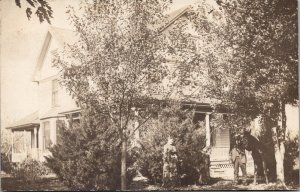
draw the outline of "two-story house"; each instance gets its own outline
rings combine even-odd
[[[35,159],[43,161],[45,156],[50,154],[48,148],[52,145],[56,143],[56,129],[57,131],[56,122],[59,119],[66,119],[68,114],[72,115],[74,119],[79,118],[79,114],[80,108],[78,108],[74,101],[64,88],[60,86],[58,82],[59,72],[51,63],[52,56],[51,51],[62,47],[64,43],[72,42],[74,38],[73,32],[69,30],[50,27],[46,35],[44,43],[37,61],[36,67],[31,81],[36,82],[38,89],[38,107],[37,111],[12,124],[7,127],[13,133],[12,142],[12,162],[20,162],[29,156]]]
[[[52,51],[63,46],[64,43],[72,43],[75,39],[72,31],[53,27],[50,27],[46,35],[44,43],[37,61],[36,67],[33,76],[33,81],[37,83],[39,104],[37,111],[18,121],[8,127],[13,133],[12,144],[12,162],[20,162],[29,156],[44,162],[44,155],[50,155],[48,148],[52,145],[56,143],[57,135],[57,120],[66,120],[71,114],[73,119],[80,118],[80,109],[65,89],[58,84],[59,71],[52,65]],[[233,168],[229,161],[228,155],[230,146],[230,130],[226,128],[215,130],[210,126],[211,116],[213,110],[209,103],[185,102],[184,105],[188,106],[192,104],[197,106],[197,120],[205,122],[206,134],[206,146],[211,148],[211,153],[210,157],[211,163],[211,176],[216,177],[225,177],[229,175],[233,175]],[[170,16],[162,31],[172,30],[172,26],[178,18],[184,17],[190,7],[188,5],[169,14]],[[254,164],[248,163],[249,168]],[[247,170],[251,171],[252,168]]]

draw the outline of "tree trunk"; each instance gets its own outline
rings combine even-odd
[[[275,158],[276,164],[276,171],[277,181],[284,185],[285,187],[284,180],[285,182],[284,173],[284,163],[285,147],[284,143],[285,141],[286,123],[286,119],[285,104],[284,100],[279,101],[281,102],[275,102],[273,106],[274,107],[271,107],[269,116],[271,125],[272,139],[274,147]]]
[[[127,152],[127,142],[125,138],[124,137],[122,142],[121,157],[121,190],[126,190],[126,183],[127,179],[126,174],[127,166],[126,168]]]
[[[284,161],[284,157],[285,149],[283,141],[280,141],[276,138],[278,138],[277,129],[278,128],[274,127],[272,129],[272,133],[274,145],[275,154],[276,166],[276,171],[277,181],[283,183],[284,183],[284,167],[283,165]]]

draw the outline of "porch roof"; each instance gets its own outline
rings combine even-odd
[[[58,113],[62,110],[61,109],[60,107],[55,107],[51,109],[45,113],[41,115],[40,119],[43,120],[43,119],[54,118],[59,117],[63,117],[65,116]]]
[[[39,126],[40,122],[39,124],[38,112],[37,111],[33,113],[28,115],[21,119],[13,123],[7,127],[5,128],[10,129],[19,129],[24,128],[24,129],[28,128],[32,128],[38,126]]]
[[[69,108],[65,108],[59,112],[58,113],[58,114],[65,115],[73,113],[81,112],[81,108],[79,107],[73,107]]]

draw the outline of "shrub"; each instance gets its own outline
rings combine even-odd
[[[2,131],[1,129],[1,171],[3,171],[9,174],[10,174],[13,168],[11,161],[12,155],[12,147],[11,143],[12,133],[10,130],[3,129]]]
[[[11,173],[14,178],[22,180],[26,182],[26,183],[30,183],[35,182],[41,179],[41,176],[45,175],[48,173],[47,168],[42,162],[35,160],[31,158],[28,158],[26,159],[20,163],[15,164]]]
[[[67,185],[74,190],[111,190],[120,188],[121,160],[120,140],[118,139],[116,130],[111,127],[107,119],[103,116],[96,113],[86,111],[81,120],[80,124],[71,123],[68,129],[63,123],[59,123],[58,143],[51,149],[52,155],[51,157],[46,157],[47,164],[59,178],[61,180]],[[127,173],[128,185],[132,180],[136,171],[132,168],[133,162],[133,154],[129,150],[127,161],[128,171]]]
[[[299,180],[296,178],[292,178],[295,176],[294,171],[295,160],[298,158],[299,158],[299,144],[298,137],[292,138],[291,139],[289,134],[287,134],[287,138],[288,138],[285,143],[285,152],[284,163],[284,167],[285,177],[286,181],[290,182],[294,179],[295,179]],[[299,171],[298,174],[296,175],[299,175]]]
[[[3,153],[1,153],[1,170],[8,174],[10,174],[13,170],[13,164],[10,160],[9,156],[7,154]]]
[[[177,150],[179,162],[178,167],[178,173],[181,179],[181,184],[195,184],[199,178],[200,163],[202,160],[202,149],[205,145],[205,130],[203,125],[197,128],[193,120],[194,115],[192,111],[185,111],[181,109],[180,105],[171,103],[168,107],[164,108],[159,114],[157,119],[152,119],[145,125],[141,131],[141,148],[139,152],[138,163],[141,174],[148,178],[149,182],[153,184],[158,184],[162,182],[163,168],[163,147],[166,143],[169,135],[174,139],[174,143]]]

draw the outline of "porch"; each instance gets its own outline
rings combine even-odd
[[[39,152],[40,154],[38,143],[39,138],[38,133],[40,125],[37,112],[35,112],[16,122],[8,127],[7,128],[8,130],[9,128],[12,134],[11,138],[12,152],[12,162],[20,162],[24,160],[29,157],[35,159],[39,160]]]
[[[202,105],[200,109],[199,107],[196,114],[194,120],[202,122],[205,126],[206,148],[210,148],[210,176],[215,178],[232,179],[234,175],[233,172],[234,170],[233,165],[230,161],[229,155],[231,143],[231,133],[230,129],[222,124],[217,125],[215,122],[223,122],[219,119],[225,119],[227,114],[225,111],[219,111],[219,113],[212,113],[208,108],[204,109]],[[254,163],[250,152],[246,151],[246,155],[247,159],[246,167],[247,175],[253,175],[254,171]],[[241,169],[239,173],[241,176]]]
[[[37,134],[39,127],[39,125],[35,125],[35,127],[29,127],[21,129],[12,129],[12,162],[21,162],[27,158],[30,158],[38,160],[39,159],[39,155],[38,140],[38,134]]]

